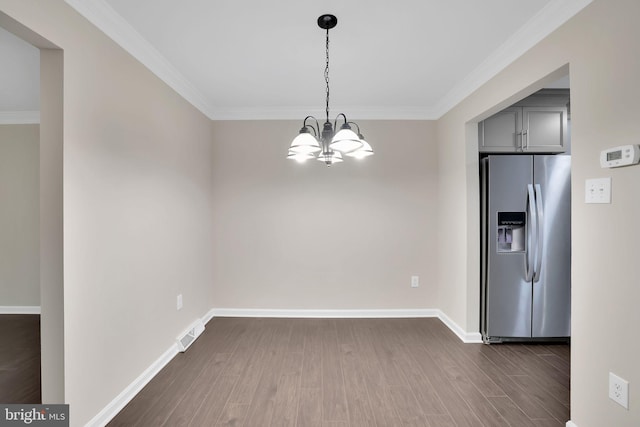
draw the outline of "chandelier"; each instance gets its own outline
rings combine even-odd
[[[326,119],[321,132],[317,119],[312,116],[307,116],[303,122],[303,126],[290,146],[287,158],[301,162],[315,158],[329,166],[343,161],[343,155],[360,159],[374,154],[371,146],[365,140],[357,124],[348,120],[345,114],[339,113],[333,123],[329,120],[329,97],[330,93],[329,82],[329,30],[337,25],[337,19],[334,15],[326,14],[319,17],[317,21],[319,27],[326,30],[326,64],[324,74],[326,86]],[[337,127],[339,118],[344,121],[339,130]],[[352,130],[352,125],[356,127],[357,133]],[[311,124],[307,123],[312,120]]]

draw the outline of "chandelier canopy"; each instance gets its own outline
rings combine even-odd
[[[317,21],[319,27],[326,30],[326,64],[324,73],[326,86],[326,104],[325,108],[326,118],[321,131],[317,119],[312,116],[307,116],[304,120],[298,135],[291,143],[287,158],[301,162],[315,158],[329,166],[343,161],[343,156],[347,156],[360,159],[374,154],[371,145],[366,142],[357,123],[349,121],[344,113],[339,113],[333,123],[329,120],[329,97],[330,93],[329,80],[329,30],[337,26],[337,19],[334,15],[326,14],[319,17]],[[339,128],[337,127],[339,118],[345,122]],[[352,125],[356,127],[357,133],[352,129]],[[311,124],[307,122],[312,120]]]

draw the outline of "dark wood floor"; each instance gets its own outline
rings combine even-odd
[[[569,417],[569,347],[565,345],[500,345],[464,344],[438,319],[255,319],[215,318],[208,324],[204,333],[186,353],[177,355],[111,422],[110,426],[313,426],[324,427],[373,426],[385,427],[402,426],[564,426]]]
[[[0,315],[0,403],[14,404],[21,403],[37,404],[41,403],[40,363],[40,315]]]

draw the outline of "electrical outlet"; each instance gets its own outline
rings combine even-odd
[[[419,287],[419,276],[411,276],[411,286],[412,288],[416,288]]]
[[[611,399],[625,408],[628,409],[628,382],[621,378],[610,372],[609,375],[609,397]]]
[[[179,294],[177,297],[177,310],[181,310],[183,306],[183,299],[182,294]]]

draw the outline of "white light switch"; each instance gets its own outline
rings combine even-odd
[[[587,179],[585,183],[585,203],[607,204],[611,202],[611,177],[606,177],[608,178]]]

